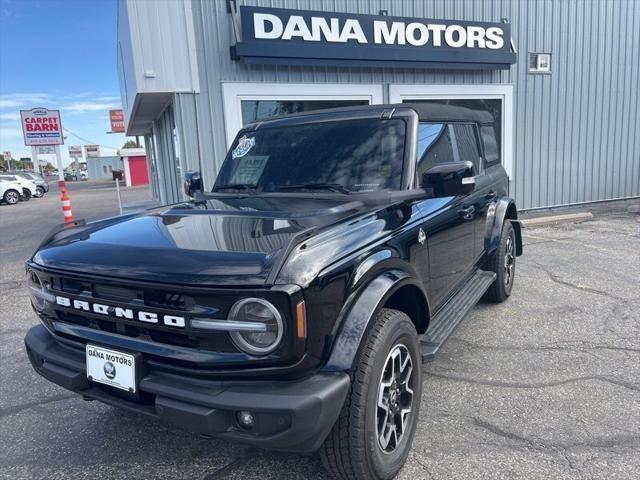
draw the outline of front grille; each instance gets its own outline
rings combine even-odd
[[[83,300],[92,304],[101,303],[112,308],[119,307],[133,310],[133,318],[116,318],[111,312],[108,316],[89,311],[82,311],[61,305],[55,305],[49,319],[137,339],[162,344],[224,354],[239,353],[227,332],[204,331],[191,328],[189,321],[191,317],[225,319],[232,305],[241,298],[263,294],[240,291],[231,292],[221,289],[192,290],[181,292],[179,287],[172,289],[153,286],[128,285],[124,282],[116,284],[112,282],[99,282],[86,278],[53,276],[38,272],[54,294],[64,296],[73,300]],[[139,311],[155,312],[160,317],[164,315],[177,315],[185,318],[185,326],[181,327],[140,321],[136,316]],[[285,293],[276,293],[266,297],[282,312],[284,317],[289,310],[289,299]]]

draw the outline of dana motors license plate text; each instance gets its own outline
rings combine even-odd
[[[92,347],[88,346],[87,350],[87,354],[92,357],[99,358],[99,359],[131,367],[134,364],[130,358],[126,358],[120,355],[115,355],[106,351],[98,350]]]

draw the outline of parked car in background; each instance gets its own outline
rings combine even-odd
[[[16,204],[20,201],[22,194],[21,192],[22,188],[20,182],[10,180],[0,177],[0,200],[10,205]]]
[[[31,180],[29,180],[21,176],[15,175],[0,175],[0,179],[1,178],[11,181],[18,182],[21,187],[21,199],[25,201],[36,195],[37,191],[37,187],[35,183]]]
[[[7,173],[9,173],[32,181],[36,184],[36,193],[33,195],[38,198],[42,196],[49,191],[49,184],[44,177],[40,174],[36,172],[32,171],[11,171]]]

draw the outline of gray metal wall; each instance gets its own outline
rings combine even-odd
[[[239,0],[238,4],[375,14],[384,8],[393,16],[490,21],[508,18],[512,25],[513,38],[519,53],[517,64],[508,71],[436,71],[394,68],[364,68],[252,66],[230,60],[229,48],[233,43],[230,19],[224,1],[192,0],[201,94],[175,94],[176,123],[180,136],[183,169],[201,169],[207,188],[211,186],[225,153],[226,146],[221,83],[225,81],[320,83],[435,84],[511,83],[515,85],[514,192],[519,208],[531,208],[634,196],[640,195],[640,142],[637,134],[640,129],[640,0],[406,0],[402,1],[362,0]],[[527,55],[528,51],[552,53],[552,75],[527,74]]]
[[[87,168],[87,172],[89,180],[104,179],[113,179],[112,170],[122,170],[124,173],[124,164],[120,156],[107,156],[105,157],[88,157],[86,160]],[[112,171],[108,171],[108,166],[111,166]],[[107,172],[104,171],[104,166],[107,166]]]

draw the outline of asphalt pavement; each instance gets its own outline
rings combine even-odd
[[[434,362],[426,364],[420,421],[412,451],[399,479],[632,479],[640,475],[640,215],[600,212],[591,222],[525,230],[525,256],[518,258],[516,282],[511,298],[503,304],[480,304],[471,312],[442,349]],[[29,365],[22,342],[27,329],[38,322],[30,308],[25,285],[23,263],[49,229],[62,220],[58,197],[53,194],[11,207],[0,204],[0,478],[48,479],[67,478],[291,479],[327,478],[316,456],[269,452],[203,437],[168,427],[158,421],[93,402],[87,402],[39,377]],[[79,184],[70,187],[74,216],[96,218],[117,214],[114,187]],[[122,194],[128,202],[141,202],[149,197],[146,189],[126,189]]]

